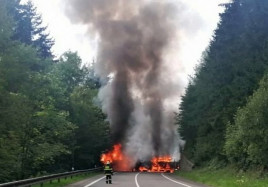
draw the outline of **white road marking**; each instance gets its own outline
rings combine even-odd
[[[87,187],[91,186],[96,183],[105,178],[107,176],[103,176],[105,177],[102,177],[96,180],[85,186],[83,187]]]
[[[135,182],[137,187],[140,187],[138,183],[138,182],[137,178],[140,173],[137,173],[135,176]]]
[[[179,182],[172,179],[166,176],[162,173],[161,174],[162,176],[167,179],[175,183],[182,185],[186,187],[192,187],[192,186]]]

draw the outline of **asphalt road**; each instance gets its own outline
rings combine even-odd
[[[122,187],[172,187],[206,187],[206,186],[195,183],[178,177],[172,174],[162,173],[147,173],[124,172],[120,173],[117,173],[113,175],[113,179],[112,184],[106,184],[105,181],[104,175],[99,175],[86,180],[81,181],[77,183],[70,185],[66,186],[69,187],[103,187],[107,186]]]

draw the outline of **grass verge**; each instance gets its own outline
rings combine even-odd
[[[214,170],[208,169],[196,169],[192,171],[187,172],[185,171],[177,171],[175,174],[190,180],[198,182],[213,187],[268,187],[268,176],[262,176],[261,178],[259,172],[255,171],[248,172],[246,173],[238,172],[233,169],[229,168],[225,168],[223,169]]]
[[[97,175],[102,173],[98,172],[95,173],[82,174],[75,176],[71,177],[73,178],[68,177],[67,179],[61,178],[60,182],[59,183],[57,179],[56,179],[52,181],[52,183],[51,185],[49,181],[44,183],[43,186],[44,187],[63,187],[70,184],[86,179]],[[40,184],[36,184],[38,185],[34,185],[31,187],[40,187]]]

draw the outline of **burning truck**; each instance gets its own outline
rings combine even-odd
[[[134,165],[130,164],[133,163],[133,162],[131,158],[125,155],[122,151],[122,146],[121,144],[118,144],[114,145],[112,150],[102,154],[101,157],[100,161],[104,164],[108,161],[113,164],[114,170],[117,171],[130,171],[151,172],[164,172],[173,173],[175,169],[179,169],[178,164],[177,162],[173,161],[171,156],[164,156],[154,157],[149,161],[140,161]]]
[[[178,109],[178,97],[184,93],[184,82],[185,78],[181,76],[185,68],[180,62],[181,57],[180,50],[182,46],[182,36],[187,33],[179,23],[184,23],[183,17],[190,12],[181,8],[186,6],[182,2],[175,0],[156,1],[150,0],[112,0],[68,0],[65,7],[66,13],[73,23],[85,24],[88,36],[97,41],[97,60],[94,66],[96,75],[102,84],[98,94],[98,102],[101,106],[102,110],[107,116],[107,120],[110,124],[111,140],[114,144],[113,149],[101,155],[101,162],[109,161],[113,163],[113,168],[118,171],[173,172],[176,167],[174,160],[178,162],[181,157],[180,151],[183,143],[179,135],[175,120]]]

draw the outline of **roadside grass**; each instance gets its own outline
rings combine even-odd
[[[202,169],[195,169],[192,171],[187,172],[185,171],[177,171],[175,174],[177,175],[193,181],[208,185],[208,186],[215,187],[268,187],[268,175],[260,177],[261,176],[259,172],[255,171],[246,172],[246,173],[242,172],[238,172],[231,168],[226,168],[222,169],[214,170],[204,168]]]
[[[43,185],[43,187],[63,187],[70,184],[81,181],[82,180],[95,176],[99,174],[101,174],[101,172],[97,172],[93,173],[81,174],[79,175],[71,177],[73,178],[68,177],[67,179],[63,178],[60,179],[60,181],[59,183],[57,179],[53,180],[51,184],[50,183],[49,181],[45,182]],[[35,184],[37,185],[32,185],[32,187],[38,187],[42,186],[39,184]]]

